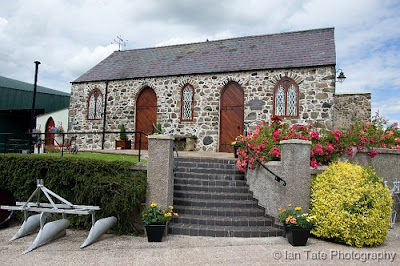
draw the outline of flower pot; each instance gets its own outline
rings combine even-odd
[[[124,149],[131,149],[131,140],[116,140],[115,143],[115,149],[119,148]]]
[[[166,225],[164,224],[151,224],[149,225],[145,225],[146,232],[147,234],[148,242],[161,242],[162,240],[162,236],[163,236]]]
[[[289,243],[293,246],[305,246],[309,237],[311,229],[305,228],[303,228],[295,226],[296,227],[289,227],[287,232],[286,235],[287,238]]]

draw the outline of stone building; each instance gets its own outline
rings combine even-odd
[[[154,132],[153,125],[158,123],[162,124],[163,133],[196,139],[195,149],[211,151],[231,151],[230,143],[238,135],[242,134],[246,126],[253,129],[256,124],[275,115],[283,116],[292,123],[305,123],[311,121],[323,127],[332,128],[336,119],[346,119],[347,112],[337,112],[335,108],[335,91],[336,59],[333,27],[304,31],[227,39],[223,40],[115,52],[73,82],[72,86],[69,113],[69,131],[117,131],[120,125],[124,124],[128,131]],[[105,149],[114,147],[116,135],[103,138],[101,134],[88,137],[82,136],[83,145],[94,148],[100,148],[103,140]],[[346,101],[340,100],[340,108],[346,108]],[[147,139],[142,137],[143,147],[146,148]],[[369,119],[370,115],[366,115],[360,119]],[[137,149],[138,136],[134,141]]]

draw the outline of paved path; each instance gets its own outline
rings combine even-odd
[[[19,228],[11,227],[0,231],[0,265],[144,265],[167,265],[171,266],[186,265],[281,265],[289,264],[298,265],[320,265],[324,264],[337,265],[366,265],[400,265],[400,224],[397,222],[395,229],[389,231],[389,237],[382,246],[375,248],[355,248],[310,238],[306,247],[292,247],[284,237],[256,238],[220,238],[179,236],[171,235],[163,239],[162,243],[148,243],[147,239],[143,237],[104,235],[101,240],[82,250],[78,248],[87,236],[88,231],[74,230],[67,230],[67,236],[53,242],[24,255],[21,254],[35,238],[36,234],[28,236],[12,242],[7,242]]]
[[[203,158],[207,158],[226,159],[235,159],[233,153],[217,152],[194,151],[193,151],[178,151],[179,158],[180,157],[184,157]],[[117,154],[138,155],[138,150],[123,150],[119,149],[115,150],[113,149],[109,149],[111,150],[97,150],[89,151],[89,150],[86,152],[102,153]],[[142,158],[148,158],[148,151],[146,150],[142,150],[140,155],[144,157]]]

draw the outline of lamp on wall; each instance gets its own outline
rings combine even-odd
[[[340,72],[336,79],[337,79],[338,82],[342,83],[346,78],[346,76],[344,74],[342,69],[340,69],[336,71],[337,74],[340,70]]]

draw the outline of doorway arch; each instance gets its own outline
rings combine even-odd
[[[49,117],[47,120],[45,127],[45,144],[44,151],[46,151],[46,147],[55,145],[54,144],[54,137],[55,139],[54,133],[51,132],[51,131],[55,126],[55,125],[54,121],[52,117]]]
[[[154,90],[147,86],[140,92],[138,97],[136,101],[136,112],[135,131],[142,131],[148,134],[154,133],[153,124],[156,125],[157,121],[157,98]],[[141,149],[148,150],[148,140],[143,134],[140,139],[139,134],[135,134],[135,149],[139,149],[139,139],[141,142]]]
[[[243,134],[244,122],[244,91],[238,83],[234,82],[229,82],[223,89],[221,93],[220,108],[220,121],[219,144],[219,152],[232,152],[231,142],[234,141],[237,136]]]

